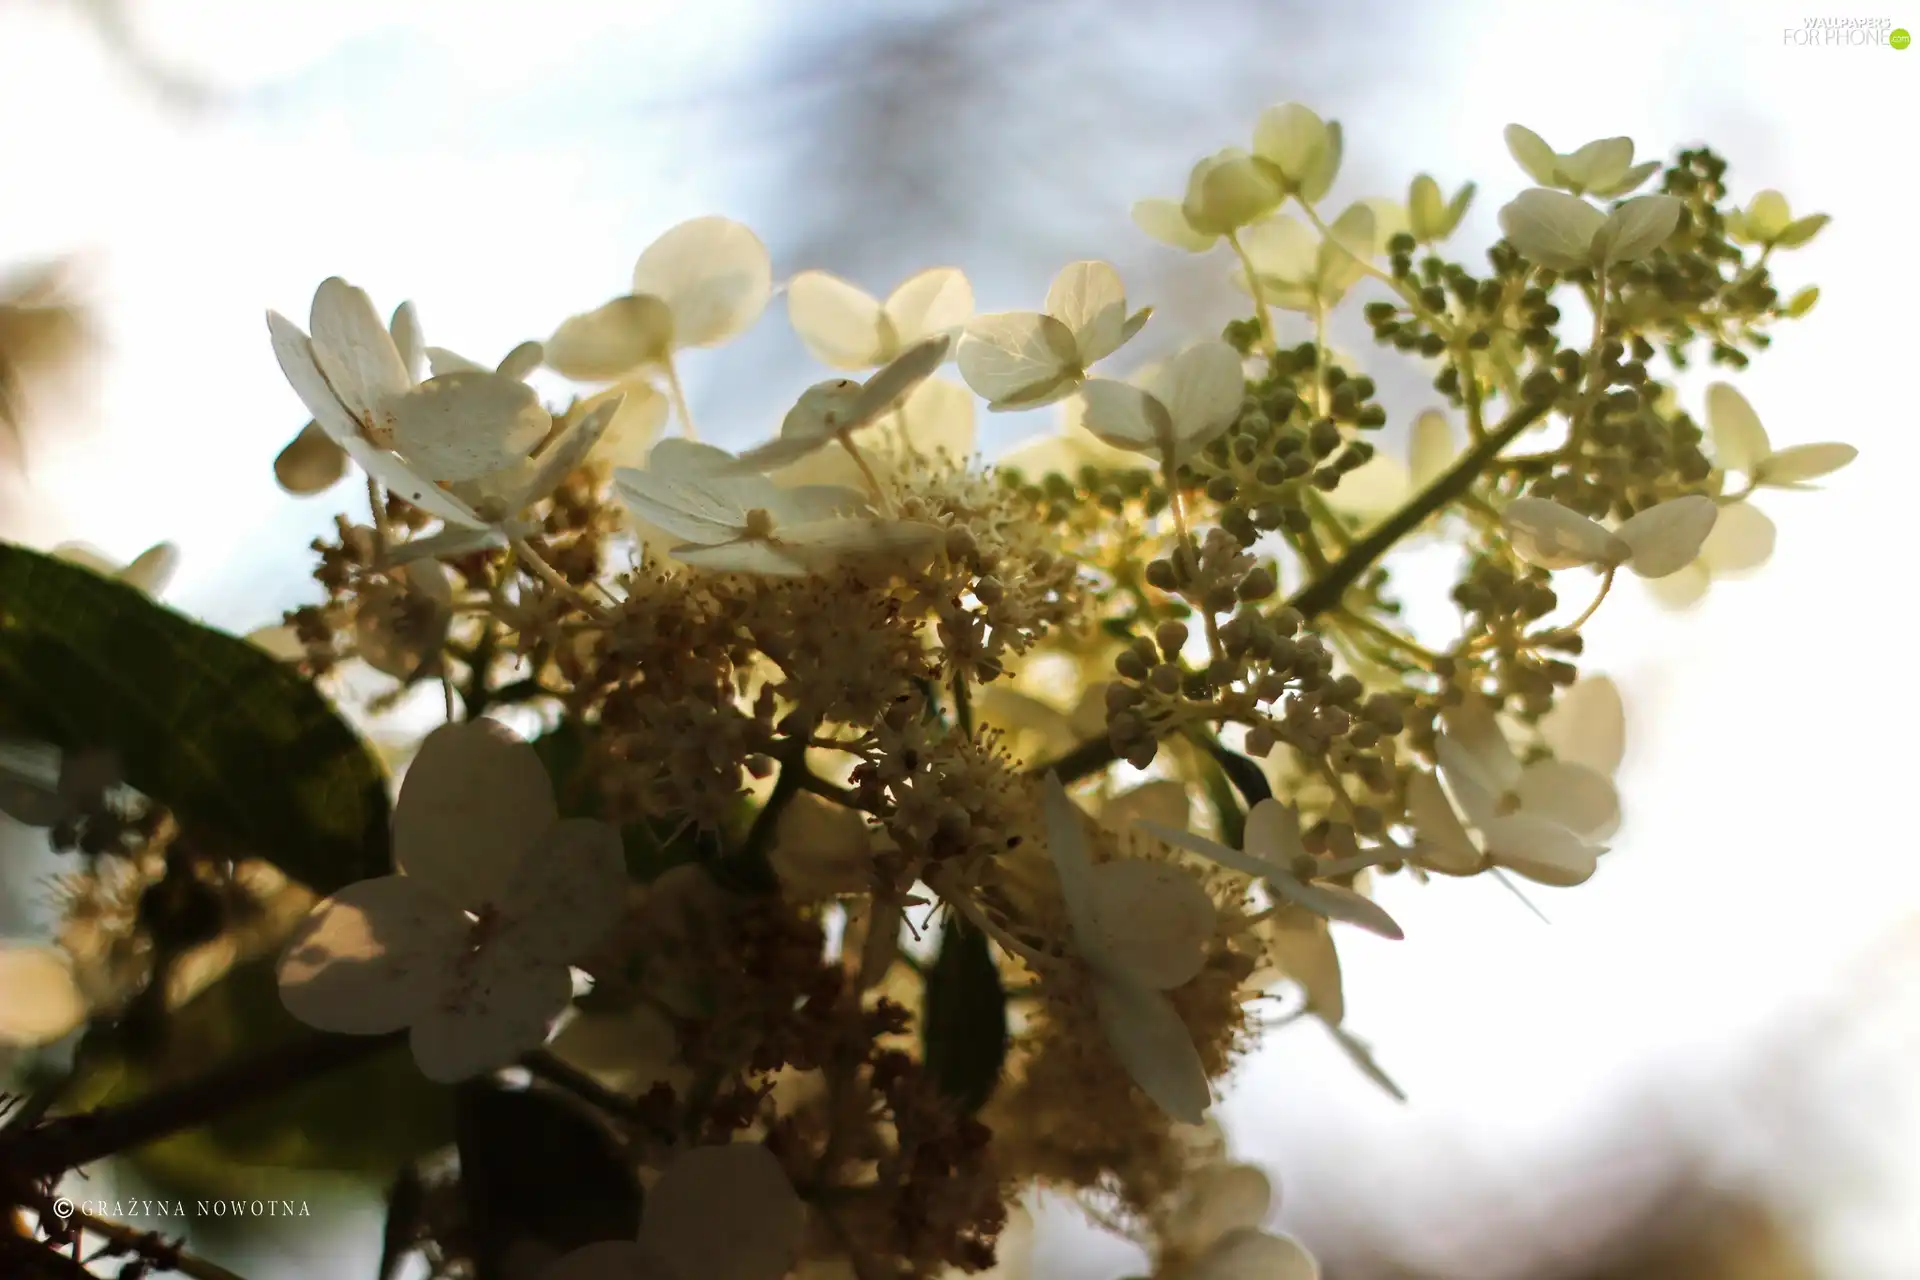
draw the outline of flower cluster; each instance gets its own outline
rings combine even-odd
[[[275,464],[283,488],[317,495],[357,467],[370,502],[316,547],[322,598],[255,639],[347,701],[361,667],[387,682],[373,710],[437,684],[446,719],[412,752],[392,815],[391,873],[345,885],[290,928],[276,973],[284,1007],[318,1030],[405,1036],[425,1078],[466,1083],[530,1062],[596,1107],[646,1189],[636,1231],[544,1257],[547,1280],[940,1276],[982,1273],[1029,1189],[1069,1192],[1150,1251],[1157,1280],[1312,1277],[1305,1247],[1269,1230],[1272,1185],[1206,1136],[1211,1102],[1264,1029],[1258,1002],[1286,990],[1388,1088],[1395,1087],[1345,1027],[1338,941],[1356,930],[1401,939],[1377,885],[1481,874],[1568,888],[1593,877],[1621,823],[1622,697],[1586,665],[1583,629],[1626,570],[1675,604],[1766,560],[1774,530],[1751,496],[1807,489],[1854,458],[1845,444],[1775,444],[1738,391],[1715,382],[1695,418],[1670,379],[1699,355],[1734,369],[1812,301],[1777,295],[1772,262],[1822,229],[1771,191],[1732,207],[1722,160],[1704,150],[1638,163],[1626,137],[1559,152],[1519,125],[1506,138],[1529,186],[1499,210],[1500,238],[1475,262],[1446,257],[1477,192],[1418,175],[1404,196],[1321,206],[1341,177],[1342,129],[1292,103],[1262,114],[1249,142],[1197,162],[1181,198],[1137,205],[1142,229],[1232,279],[1252,308],[1218,335],[1162,335],[1107,262],[1069,263],[1033,309],[980,314],[965,276],[936,266],[879,296],[818,269],[785,280],[787,318],[832,377],[797,391],[791,412],[723,448],[697,439],[678,363],[754,325],[776,294],[770,254],[749,228],[719,217],[680,224],[640,254],[629,289],[487,367],[428,345],[410,303],[390,315],[340,278],[319,285],[306,330],[270,312],[271,348],[311,420]],[[1357,298],[1385,359],[1420,362],[1435,396],[1403,415],[1327,336],[1328,315]],[[1061,430],[994,463],[974,455],[975,415],[1055,404]],[[39,789],[4,792],[8,812],[56,823],[89,803],[96,770],[80,758]],[[1429,538],[1463,551],[1453,583],[1402,582],[1390,555]],[[1441,634],[1410,626],[1402,592],[1448,593],[1459,623]],[[80,1016],[56,998],[8,1034],[43,1039]],[[421,1242],[440,1265],[487,1267],[452,1230]],[[539,367],[581,386],[566,405],[545,404],[526,380]],[[1122,378],[1108,364],[1151,344],[1160,358]],[[60,966],[20,953],[9,973]]]

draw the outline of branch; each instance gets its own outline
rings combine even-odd
[[[1493,457],[1552,409],[1552,401],[1546,400],[1521,404],[1484,438],[1456,460],[1455,464],[1349,549],[1322,574],[1286,602],[1308,621],[1340,604],[1346,592],[1395,545],[1430,517],[1466,493]],[[1104,735],[1084,741],[1059,758],[1033,767],[1027,772],[1034,777],[1055,773],[1063,784],[1088,776],[1118,759],[1111,741]]]
[[[81,1166],[209,1122],[248,1102],[269,1096],[366,1059],[402,1041],[405,1031],[376,1036],[323,1035],[296,1041],[174,1087],[162,1089],[126,1103],[60,1117],[24,1132],[0,1134],[0,1167],[32,1177],[56,1177]]]

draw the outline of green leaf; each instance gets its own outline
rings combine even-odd
[[[605,1125],[569,1098],[541,1086],[512,1092],[479,1080],[456,1087],[456,1123],[461,1193],[469,1227],[479,1245],[482,1277],[497,1270],[497,1260],[515,1245],[532,1240],[562,1253],[602,1240],[636,1238],[640,1224],[642,1196],[633,1161]]]
[[[1205,770],[1204,785],[1222,841],[1233,848],[1241,848],[1244,842],[1245,813],[1233,788],[1224,771],[1216,766]]]
[[[209,1126],[163,1139],[128,1155],[134,1170],[157,1189],[192,1196],[267,1196],[304,1191],[333,1177],[386,1181],[408,1163],[453,1140],[451,1090],[423,1078],[403,1044],[308,1082],[235,1107]],[[68,1105],[125,1103],[153,1089],[195,1080],[213,1066],[255,1056],[279,1045],[314,1035],[281,1005],[274,971],[275,955],[244,963],[175,1012],[164,1023],[164,1037],[152,1045],[132,1040],[115,1026],[90,1030],[76,1060],[83,1065]]]
[[[1248,810],[1261,801],[1273,798],[1270,784],[1261,768],[1249,758],[1225,747],[1217,740],[1209,737],[1202,742],[1206,750],[1242,797]]]
[[[973,1115],[990,1098],[1000,1078],[1008,1047],[1007,997],[986,935],[958,917],[950,917],[945,925],[939,953],[926,979],[922,1025],[923,1055],[928,1072],[940,1092],[955,1103],[963,1115]]]
[[[238,854],[268,859],[294,878],[323,894],[390,870],[387,782],[381,762],[309,681],[241,639],[204,627],[154,602],[136,590],[81,567],[0,542],[0,728],[73,749],[104,747],[117,753],[127,783],[172,810],[180,821],[203,835],[231,840]]]

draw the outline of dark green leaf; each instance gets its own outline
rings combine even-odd
[[[456,1088],[456,1124],[462,1200],[484,1263],[522,1241],[536,1241],[562,1253],[602,1240],[635,1238],[639,1229],[642,1195],[632,1160],[604,1125],[569,1097],[541,1086],[512,1092],[478,1080]]]
[[[1263,771],[1254,761],[1225,747],[1215,739],[1209,737],[1202,740],[1202,745],[1238,791],[1248,809],[1260,802],[1272,798],[1271,787]]]
[[[389,870],[387,779],[379,760],[308,680],[243,640],[199,625],[116,581],[42,554],[0,542],[0,728],[72,749],[98,747],[117,752],[127,783],[162,804],[203,836],[230,839],[238,853],[269,859],[294,878],[323,894]]]
[[[945,923],[939,954],[926,979],[922,1023],[923,1053],[927,1069],[937,1088],[968,1116],[976,1112],[988,1101],[1000,1078],[1008,1048],[1007,999],[986,935],[956,916]]]
[[[1223,770],[1217,767],[1211,767],[1204,770],[1204,784],[1222,841],[1230,847],[1241,848],[1244,842],[1245,813],[1238,796]]]
[[[453,1140],[451,1091],[422,1077],[403,1044],[301,1085],[235,1107],[211,1125],[156,1142],[132,1154],[133,1168],[158,1190],[190,1196],[269,1196],[312,1188],[316,1174],[366,1176],[384,1183],[406,1164]],[[82,1066],[68,1105],[128,1102],[151,1089],[192,1081],[214,1066],[257,1055],[283,1043],[314,1035],[281,1005],[272,956],[244,964],[171,1015],[158,1043],[122,1035],[116,1025],[90,1030],[75,1060]]]

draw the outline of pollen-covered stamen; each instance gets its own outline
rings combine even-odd
[[[743,526],[744,532],[743,537],[752,540],[767,540],[771,538],[776,527],[771,513],[763,508],[753,508],[746,512]]]

